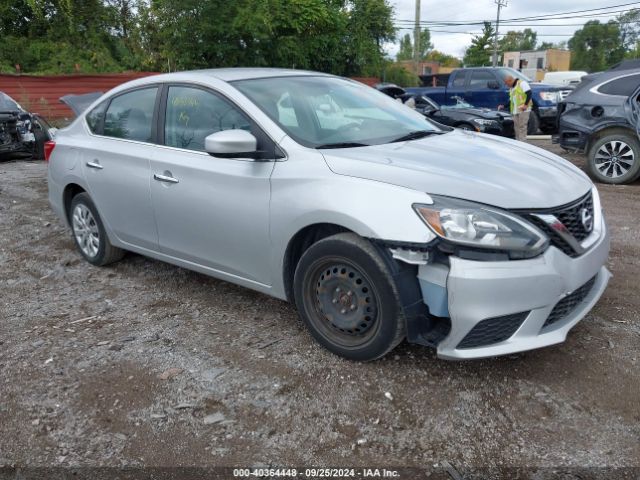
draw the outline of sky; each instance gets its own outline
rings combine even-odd
[[[579,29],[586,21],[596,19],[605,22],[617,16],[619,12],[634,8],[640,8],[640,2],[634,2],[632,6],[630,0],[508,0],[507,5],[501,9],[501,25],[499,31],[503,33],[509,30],[521,30],[531,28],[538,33],[538,42],[547,41],[556,43],[563,40],[568,41],[574,32]],[[443,21],[450,22],[491,20],[495,25],[497,6],[494,0],[421,0],[421,21]],[[436,32],[440,30],[450,32],[481,32],[482,25],[450,26],[435,26],[429,25],[432,41],[436,49],[461,58],[474,36],[463,33],[454,33]],[[413,34],[413,22],[415,15],[415,0],[389,0],[395,11],[395,25],[403,28],[398,30],[398,41],[394,44],[385,45],[385,51],[394,58],[398,50],[399,39],[407,33]],[[538,16],[603,8],[597,12],[588,12],[563,15],[571,18],[514,22],[510,25],[503,25],[503,20],[525,17]],[[577,17],[595,14],[599,16]]]

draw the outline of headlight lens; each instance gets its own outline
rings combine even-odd
[[[548,239],[544,233],[531,224],[511,213],[471,202],[445,197],[432,196],[434,205],[415,204],[414,209],[432,231],[440,237],[454,243],[483,248],[513,252],[519,252],[528,256],[536,255],[544,250],[548,244]]]
[[[555,92],[545,91],[547,92],[542,92],[541,91],[540,96],[543,100],[548,101],[557,102],[558,100],[559,92]]]
[[[486,119],[473,119],[473,122],[480,125],[487,126],[497,126],[498,124],[498,122],[494,120]]]

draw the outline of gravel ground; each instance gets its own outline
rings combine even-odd
[[[119,467],[184,466],[417,466],[452,465],[464,476],[484,467],[500,470],[512,466],[540,469],[551,467],[640,467],[640,300],[637,274],[640,263],[640,185],[599,186],[613,239],[609,267],[614,276],[601,301],[561,345],[508,357],[458,363],[438,360],[431,349],[404,344],[380,362],[360,364],[342,360],[317,346],[302,326],[292,305],[183,269],[131,254],[113,266],[97,269],[80,258],[70,236],[48,208],[45,163],[24,161],[0,165],[0,466],[110,466]],[[557,148],[544,141],[536,143],[551,150]],[[569,157],[580,165],[581,157]]]

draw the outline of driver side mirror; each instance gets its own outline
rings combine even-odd
[[[205,151],[214,157],[225,158],[251,158],[256,159],[260,153],[257,150],[257,141],[256,137],[246,130],[236,129],[226,130],[216,132],[209,135],[205,138]]]
[[[494,80],[487,82],[487,88],[497,90],[501,87],[500,86],[498,82]]]

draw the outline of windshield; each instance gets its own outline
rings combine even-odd
[[[456,96],[453,97],[453,99],[456,100],[456,104],[444,105],[441,106],[441,108],[446,110],[453,109],[474,108],[474,106],[465,101],[462,97]]]
[[[12,98],[0,91],[0,111],[21,111],[22,109]]]
[[[344,79],[324,76],[298,76],[244,80],[232,82],[234,86],[249,98],[295,140],[302,145],[313,148],[321,148],[327,145],[359,146],[388,143],[415,131],[443,132],[422,115],[368,86]]]
[[[533,81],[517,70],[511,68],[506,67],[502,68],[498,68],[497,71],[503,82],[507,76],[511,76],[517,79],[522,80],[529,82]]]

